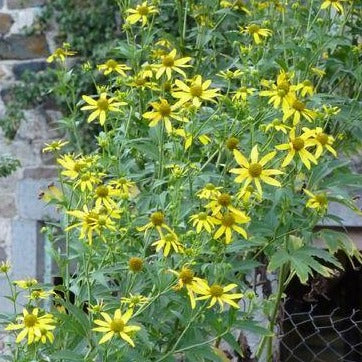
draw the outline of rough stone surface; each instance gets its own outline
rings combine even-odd
[[[47,63],[44,61],[40,61],[38,62],[22,62],[14,65],[13,70],[14,75],[16,80],[20,80],[22,76],[25,72],[29,72],[36,73],[45,70],[47,67]]]
[[[3,0],[0,0],[0,9],[3,5]]]
[[[3,194],[0,194],[0,213],[1,217],[7,218],[11,218],[15,216],[16,216],[15,200],[13,195],[12,193],[6,194],[1,193]]]
[[[6,38],[0,39],[0,59],[4,59],[23,60],[30,59],[43,58],[49,55],[49,51],[46,39],[44,35],[33,35],[29,36],[17,34],[15,34]]]
[[[41,6],[45,4],[45,0],[7,0],[7,5],[9,9],[19,9],[31,7]]]
[[[14,22],[13,17],[12,19],[11,15],[3,13],[0,13],[0,34],[3,35],[9,32],[11,27]]]

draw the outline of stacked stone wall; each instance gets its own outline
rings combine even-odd
[[[54,122],[59,118],[59,112],[39,106],[33,109],[24,110],[25,119],[21,124],[13,140],[8,140],[0,128],[0,155],[9,154],[21,161],[21,166],[16,172],[5,178],[0,178],[0,262],[9,259],[14,266],[13,273],[14,278],[34,277],[36,273],[33,266],[37,264],[36,255],[36,237],[38,217],[42,212],[43,205],[37,200],[37,195],[41,188],[51,182],[54,174],[53,160],[47,155],[42,153],[44,143],[59,137],[55,130]],[[22,73],[27,70],[38,72],[43,70],[47,66],[46,59],[54,48],[52,32],[44,34],[36,34],[28,31],[42,10],[45,0],[0,0],[0,117],[4,116],[9,99],[8,89],[21,80]],[[8,309],[7,302],[2,297],[6,292],[6,283],[0,276],[0,313]]]

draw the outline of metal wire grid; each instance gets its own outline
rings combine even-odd
[[[347,314],[342,312],[340,308],[334,309],[331,314],[323,315],[315,315],[314,311],[317,305],[313,305],[308,312],[294,313],[290,313],[284,309],[280,324],[282,328],[279,338],[281,358],[280,361],[285,362],[333,362],[337,361],[350,362],[362,362],[362,325],[361,312],[358,310],[353,310]]]

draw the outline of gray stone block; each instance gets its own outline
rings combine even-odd
[[[5,38],[0,39],[0,59],[10,60],[22,60],[40,58],[48,57],[49,53],[48,45],[44,35],[29,35],[31,36],[15,34]]]
[[[13,72],[15,76],[16,80],[20,80],[25,72],[28,72],[37,73],[44,70],[48,67],[48,63],[44,61],[35,61],[33,62],[24,62],[18,63],[13,66]],[[1,27],[0,30],[1,32]]]
[[[3,297],[10,295],[10,292],[7,280],[3,277],[0,277],[0,313],[9,313],[13,312],[13,307],[11,301]]]
[[[0,35],[4,35],[4,34],[8,33],[11,27],[14,22],[13,17],[12,19],[11,15],[4,13],[0,13]]]
[[[42,168],[38,169],[34,169],[33,171],[38,170],[40,179],[30,178],[24,178],[18,182],[16,199],[16,203],[19,217],[24,219],[33,220],[59,219],[59,215],[55,209],[53,205],[47,205],[38,197],[41,191],[47,189],[48,185],[53,181],[49,178],[44,179],[40,178],[42,172],[43,176],[44,175],[46,168]]]
[[[19,9],[32,7],[41,6],[45,4],[45,0],[7,0],[7,4],[9,9]]]

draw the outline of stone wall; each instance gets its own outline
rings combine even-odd
[[[11,175],[5,178],[0,178],[0,261],[8,259],[13,263],[13,278],[23,278],[27,276],[36,276],[36,236],[38,219],[44,207],[37,199],[38,192],[51,181],[54,174],[53,160],[41,153],[44,143],[52,139],[59,137],[54,130],[54,122],[59,116],[58,111],[39,108],[24,110],[25,117],[13,141],[6,140],[0,128],[0,154],[10,154],[21,161],[21,168]],[[25,28],[31,26],[41,10],[45,0],[0,0],[0,118],[4,115],[6,104],[8,100],[7,89],[20,80],[22,74],[25,70],[40,71],[47,66],[46,59],[54,48],[52,33],[41,35],[28,35]],[[6,301],[2,297],[6,292],[4,280],[0,279],[0,313],[7,309]]]

